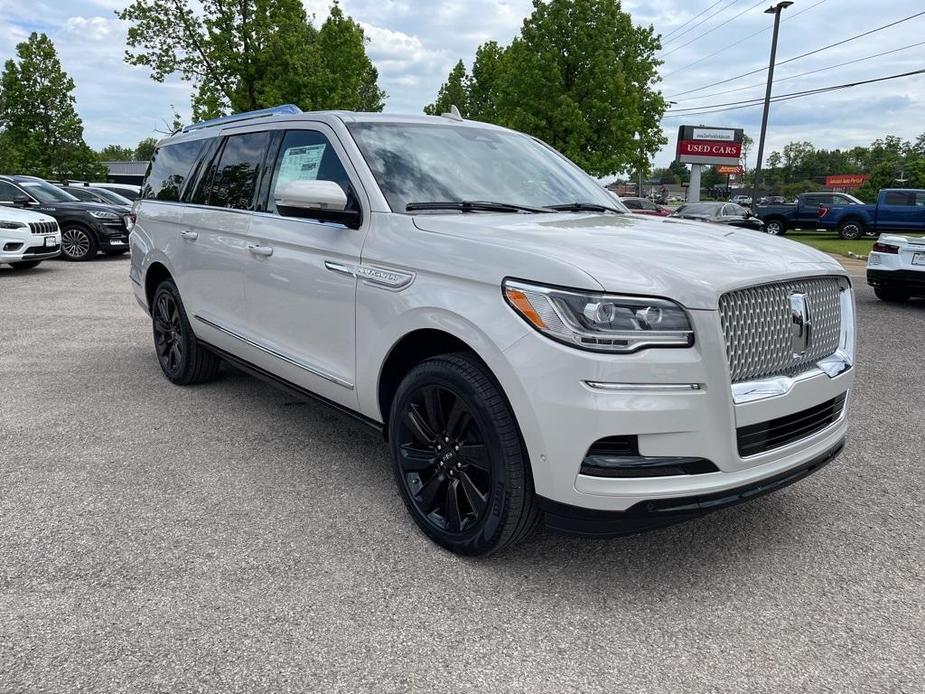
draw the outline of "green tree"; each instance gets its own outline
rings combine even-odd
[[[76,111],[73,80],[64,72],[53,43],[46,35],[33,32],[28,39],[17,46],[17,60],[6,60],[0,80],[0,162],[3,170],[29,173],[46,178],[96,178],[106,171],[97,156],[83,141],[83,124]]]
[[[127,40],[126,63],[149,67],[152,80],[161,81],[175,73],[194,84],[193,105],[194,120],[292,102],[307,110],[331,108],[381,110],[385,94],[377,87],[378,73],[366,54],[366,38],[360,25],[344,15],[336,0],[320,30],[313,26],[300,0],[202,0],[194,5],[188,0],[136,0],[116,15],[130,23]]]
[[[588,172],[601,177],[620,171],[647,168],[649,159],[665,141],[659,122],[667,103],[652,86],[658,81],[656,51],[661,46],[652,27],[636,27],[618,0],[534,0],[534,12],[524,21],[520,34],[505,52],[496,90],[497,122],[541,138],[571,158]]]
[[[743,133],[743,137],[741,147],[742,155],[741,153],[741,158],[743,169],[743,173],[747,171],[747,161],[748,155],[754,144],[754,140],[747,134]]]
[[[498,81],[501,74],[504,51],[496,41],[490,41],[477,48],[468,85],[468,110],[467,117],[477,120],[489,122],[495,122],[498,118],[497,98],[498,86]]]
[[[456,106],[463,117],[469,117],[469,78],[466,72],[465,63],[460,59],[450,72],[446,82],[441,85],[435,102],[424,107],[424,112],[429,115],[439,115],[449,112],[452,106]]]
[[[677,182],[683,183],[689,181],[690,176],[690,172],[687,165],[675,160],[669,164],[668,171],[677,178]]]
[[[101,161],[131,161],[134,157],[134,150],[130,148],[118,145],[111,145],[106,146],[99,151],[98,155]]]
[[[133,159],[136,161],[149,161],[153,156],[158,141],[152,137],[148,137],[139,142],[135,149]]]

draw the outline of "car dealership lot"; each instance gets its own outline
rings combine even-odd
[[[612,691],[623,686],[645,691],[921,690],[925,634],[925,471],[923,467],[925,300],[898,307],[879,302],[858,274],[859,368],[851,405],[850,442],[841,457],[819,473],[778,493],[680,526],[624,539],[589,541],[542,534],[513,551],[485,560],[466,560],[438,549],[415,528],[396,493],[387,448],[376,433],[319,405],[303,403],[230,369],[215,383],[183,390],[165,381],[154,357],[148,321],[131,297],[127,258],[109,258],[86,264],[46,263],[31,272],[0,268],[0,452],[0,691],[394,691],[443,689],[447,691]]]

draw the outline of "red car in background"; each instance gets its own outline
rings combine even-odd
[[[632,213],[645,215],[658,216],[669,216],[672,212],[667,208],[663,207],[646,198],[634,197],[620,197],[621,201]]]

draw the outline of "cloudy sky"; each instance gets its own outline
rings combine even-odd
[[[0,60],[13,56],[16,44],[33,31],[45,32],[56,42],[64,67],[77,82],[77,103],[89,145],[97,148],[110,143],[132,145],[162,127],[174,106],[189,119],[189,86],[176,78],[159,85],[149,79],[144,69],[127,66],[122,61],[126,28],[114,15],[128,0],[0,0]],[[345,11],[362,23],[370,40],[369,53],[380,71],[380,85],[388,92],[387,111],[418,112],[431,100],[451,66],[461,57],[469,63],[476,47],[488,39],[509,43],[531,8],[531,0],[341,0]],[[706,107],[763,96],[763,72],[705,89],[684,93],[767,66],[771,17],[762,13],[770,1],[731,0],[623,0],[636,24],[653,25],[664,37],[661,91],[681,109]],[[767,151],[778,149],[791,140],[808,140],[821,147],[851,147],[890,133],[911,139],[925,130],[925,75],[773,104]],[[778,67],[776,95],[901,73],[925,67],[925,44],[904,48],[925,41],[925,14],[893,27]],[[779,62],[925,10],[922,0],[798,0],[784,12],[778,55]],[[668,118],[662,123],[670,142],[656,158],[656,165],[666,165],[671,160],[677,126],[686,123],[743,127],[757,139],[761,112],[760,107],[710,114]],[[303,0],[319,24],[327,14],[330,0]]]

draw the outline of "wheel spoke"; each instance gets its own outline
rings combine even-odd
[[[411,404],[406,414],[405,419],[406,423],[416,438],[420,441],[427,444],[433,444],[436,438],[436,434],[426,422],[419,410],[417,405]]]
[[[433,510],[440,491],[444,484],[445,480],[440,474],[434,474],[431,478],[421,489],[417,495],[420,505],[420,507],[425,514],[429,514]]]
[[[445,421],[440,394],[440,389],[434,386],[426,388],[423,392],[425,410],[427,417],[427,421],[433,431],[438,432],[445,429]]]
[[[171,347],[169,352],[170,356],[170,368],[174,369],[178,368],[181,357],[181,354],[178,346],[175,342]]]
[[[483,495],[479,490],[468,474],[463,471],[460,475],[461,485],[467,501],[477,518],[480,518],[487,505],[487,495]]]
[[[473,467],[486,472],[490,472],[490,460],[486,446],[483,444],[470,443],[472,444],[464,444],[460,447],[459,455],[463,462]]]
[[[426,470],[435,465],[436,460],[431,450],[417,448],[410,444],[403,444],[400,449],[402,461],[400,467],[409,472],[418,472]]]
[[[445,506],[446,512],[447,529],[451,532],[457,532],[461,529],[462,523],[462,518],[459,507],[458,488],[458,481],[454,480],[447,485]]]
[[[456,397],[447,419],[446,430],[449,436],[455,439],[460,439],[468,427],[471,416],[462,398]]]
[[[171,346],[165,335],[161,334],[158,334],[155,341],[155,345],[157,353],[159,357],[163,358],[167,352],[170,346]]]

